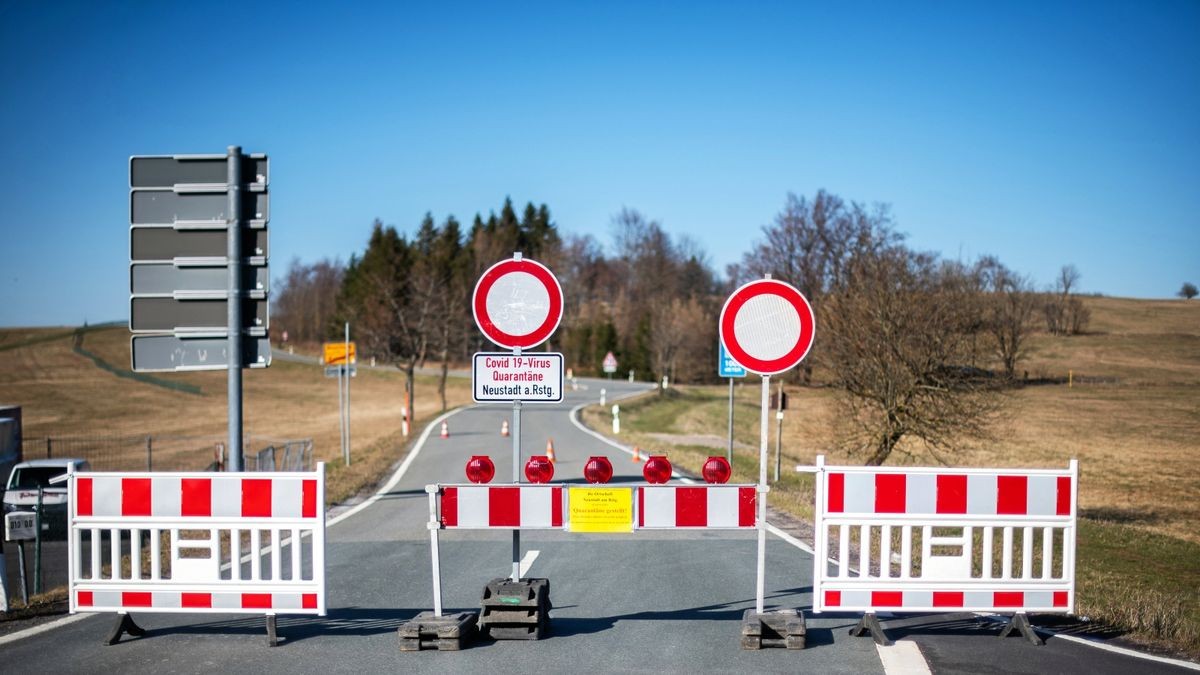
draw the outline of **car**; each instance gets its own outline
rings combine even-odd
[[[35,511],[38,498],[38,487],[42,488],[42,514],[41,527],[44,534],[65,536],[67,525],[67,486],[65,482],[51,483],[52,479],[66,474],[70,466],[76,471],[86,471],[91,468],[87,460],[76,458],[54,458],[27,461],[19,463],[12,469],[3,498],[3,509],[5,514],[17,511]]]

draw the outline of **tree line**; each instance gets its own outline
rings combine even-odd
[[[451,214],[439,223],[428,213],[410,237],[376,219],[364,250],[347,261],[293,262],[278,286],[274,320],[295,341],[312,342],[339,337],[342,321],[351,322],[361,355],[394,364],[406,374],[406,394],[412,400],[415,369],[434,365],[440,369],[438,392],[444,410],[446,373],[452,364],[466,364],[473,352],[494,349],[475,326],[469,302],[476,281],[486,268],[517,251],[547,265],[559,278],[565,294],[564,322],[542,349],[560,352],[578,375],[598,375],[607,352],[615,354],[622,376],[631,371],[638,380],[696,382],[716,381],[717,316],[726,297],[738,285],[767,274],[797,286],[817,311],[817,339],[798,376],[804,384],[835,387],[842,395],[845,443],[875,465],[916,440],[938,457],[963,436],[983,436],[1003,388],[1013,385],[1039,315],[1052,335],[1072,335],[1086,330],[1087,310],[1074,293],[1080,277],[1074,266],[1064,266],[1052,292],[1036,292],[1031,281],[989,255],[967,264],[909,248],[886,206],[867,206],[820,190],[814,197],[788,195],[782,209],[737,263],[717,274],[700,244],[686,236],[672,236],[659,222],[627,207],[614,216],[608,243],[590,234],[561,234],[547,205],[526,204],[519,217],[510,199],[485,218],[478,214],[466,229]]]

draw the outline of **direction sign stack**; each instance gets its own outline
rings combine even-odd
[[[130,317],[132,366],[135,371],[227,370],[233,362],[242,367],[261,368],[270,365],[269,329],[268,206],[269,159],[263,154],[242,155],[238,150],[236,162],[242,179],[231,187],[230,154],[135,156],[130,158]],[[230,358],[229,298],[241,305],[236,331],[250,339],[241,340],[241,355]],[[240,192],[240,213],[232,213],[233,192]],[[236,243],[241,252],[237,260],[229,260],[230,243]]]
[[[229,471],[240,471],[242,462],[242,367],[266,367],[270,364],[268,282],[269,165],[266,154],[243,155],[240,147],[230,145],[226,154],[134,156],[130,158],[130,318],[132,367],[136,371],[228,370],[229,410]]]

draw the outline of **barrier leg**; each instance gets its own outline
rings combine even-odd
[[[105,643],[110,646],[118,643],[122,635],[126,633],[133,637],[140,637],[145,634],[145,630],[137,625],[129,614],[125,613],[119,613],[118,619]]]
[[[278,645],[277,624],[277,617],[273,613],[266,616],[267,643],[269,647],[275,647]]]
[[[1028,641],[1037,646],[1043,646],[1044,642],[1036,633],[1028,619],[1027,613],[1019,612],[1012,616],[1009,622],[1000,633],[999,637],[1004,638],[1011,634],[1015,628]]]
[[[876,643],[882,646],[892,646],[893,642],[888,638],[877,618],[876,613],[869,612],[864,614],[859,623],[849,631],[849,635],[855,637],[861,636],[869,632]]]

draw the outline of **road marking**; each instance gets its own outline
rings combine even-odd
[[[97,616],[97,614],[80,613],[80,614],[69,615],[59,619],[0,637],[0,645],[11,643],[24,638],[29,637],[67,625],[92,616]]]
[[[327,529],[347,519],[372,505],[393,489],[398,484],[421,451],[434,429],[439,428],[442,422],[452,416],[464,410],[473,408],[476,406],[466,406],[449,411],[441,415],[428,424],[420,437],[402,464],[385,484],[370,498],[329,520],[326,525]]]
[[[916,643],[908,640],[896,641],[892,646],[884,646],[875,644],[885,673],[889,675],[932,675],[928,665]]]
[[[521,577],[525,577],[533,563],[541,552],[537,550],[528,550],[519,563],[519,573]]]

